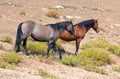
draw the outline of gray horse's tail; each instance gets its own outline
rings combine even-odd
[[[21,23],[18,25],[16,38],[15,46],[14,50],[17,52],[20,52],[20,44],[22,40],[21,40],[22,28],[21,27],[23,23]]]

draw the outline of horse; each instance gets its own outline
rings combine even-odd
[[[47,57],[49,57],[49,53],[50,49],[55,48],[56,46],[56,41],[61,33],[66,30],[74,37],[75,33],[74,32],[73,23],[70,21],[59,22],[57,23],[44,25],[40,25],[37,23],[31,20],[29,20],[19,23],[17,30],[16,39],[14,50],[17,52],[15,53],[20,52],[20,46],[21,42],[23,42],[24,54],[28,55],[27,48],[26,49],[27,38],[30,36],[37,41],[46,42],[48,42],[47,55]],[[60,51],[59,54],[59,58],[61,59],[62,57]]]
[[[77,54],[81,40],[85,37],[86,33],[90,30],[90,28],[94,29],[95,32],[96,30],[97,34],[99,32],[98,21],[99,20],[93,19],[88,19],[90,20],[86,20],[77,24],[74,25],[75,36],[73,37],[72,38],[71,34],[66,31],[62,32],[60,36],[59,35],[59,39],[61,39],[65,41],[76,41],[76,48],[75,55],[77,55]]]

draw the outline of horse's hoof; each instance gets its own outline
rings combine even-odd
[[[77,53],[75,53],[75,56],[77,56]]]
[[[60,61],[62,58],[63,57],[59,57]]]
[[[28,56],[29,54],[30,53],[24,52],[23,53],[23,54]]]
[[[20,50],[15,50],[16,53],[20,52]]]
[[[28,55],[30,54],[26,53],[27,56],[30,56]]]

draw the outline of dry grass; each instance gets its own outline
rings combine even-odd
[[[49,10],[45,15],[52,18],[58,19],[60,15],[58,11],[59,10],[51,9],[53,10]]]
[[[11,45],[12,41],[12,37],[8,35],[6,35],[2,37],[2,41],[5,42],[10,43]]]

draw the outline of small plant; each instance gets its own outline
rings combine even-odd
[[[65,55],[64,54],[63,58],[61,62],[64,64],[72,66],[76,66],[83,67],[87,70],[92,71],[103,74],[107,74],[105,70],[98,67],[108,64],[110,64],[114,63],[114,62],[112,58],[109,54],[108,51],[100,48],[88,48],[90,49],[86,49],[79,53],[78,54],[77,56]]]
[[[47,72],[42,69],[40,69],[39,72],[39,74],[43,77],[47,76],[49,74]]]
[[[59,18],[59,14],[57,10],[49,10],[46,14],[46,16],[57,19]]]
[[[118,72],[120,72],[120,66],[116,67],[113,67],[112,69]]]
[[[18,14],[22,15],[26,15],[27,14],[23,11]]]
[[[92,48],[91,49],[87,49],[83,51],[78,54],[79,59],[79,63],[82,65],[86,66],[90,64],[97,66],[101,66],[106,64],[110,64],[114,62],[112,58],[109,54],[108,51],[104,50],[105,49]]]
[[[56,44],[59,48],[63,49],[62,45],[61,40],[58,39],[56,42]]]
[[[11,53],[5,53],[1,55],[0,56],[0,66],[1,68],[14,69],[16,68],[16,64],[19,63],[20,59],[20,58],[17,54]]]
[[[74,67],[78,66],[79,62],[77,57],[76,56],[72,56],[67,55],[63,56],[61,63],[62,62],[64,64],[69,65]]]
[[[51,75],[47,72],[42,69],[39,69],[39,72],[40,76],[41,76],[45,79],[59,79],[53,75]]]
[[[47,43],[43,42],[33,42],[29,41],[27,44],[27,49],[30,50],[31,53],[34,54],[40,54],[44,55],[46,52],[47,47]]]
[[[8,53],[4,54],[4,59],[7,63],[11,64],[15,64],[15,65],[20,62],[20,56],[14,53]]]
[[[109,44],[105,39],[99,38],[100,39],[92,40],[82,46],[82,48],[86,49],[87,48],[95,48],[93,47],[97,48],[95,47],[107,49]]]
[[[5,63],[1,58],[0,61],[0,68],[6,68],[7,67],[7,63]]]
[[[70,63],[73,57],[72,56],[64,55],[61,62],[64,64],[69,65],[70,65]]]
[[[91,71],[102,74],[107,75],[107,73],[105,69],[92,65],[89,65],[85,67],[86,70]]]
[[[0,45],[0,49],[3,49],[3,45],[1,43]]]
[[[32,41],[28,41],[27,46],[28,51],[29,50],[31,54],[36,54],[43,55],[43,57],[46,53],[47,47],[48,47],[46,42],[38,42]],[[57,42],[57,46],[61,48],[62,48],[62,46],[59,40]],[[21,46],[21,47],[23,51],[23,46]]]
[[[108,50],[117,55],[120,56],[120,46],[110,44]]]
[[[2,40],[3,42],[12,43],[12,38],[11,37],[6,35],[7,36],[4,36]]]

